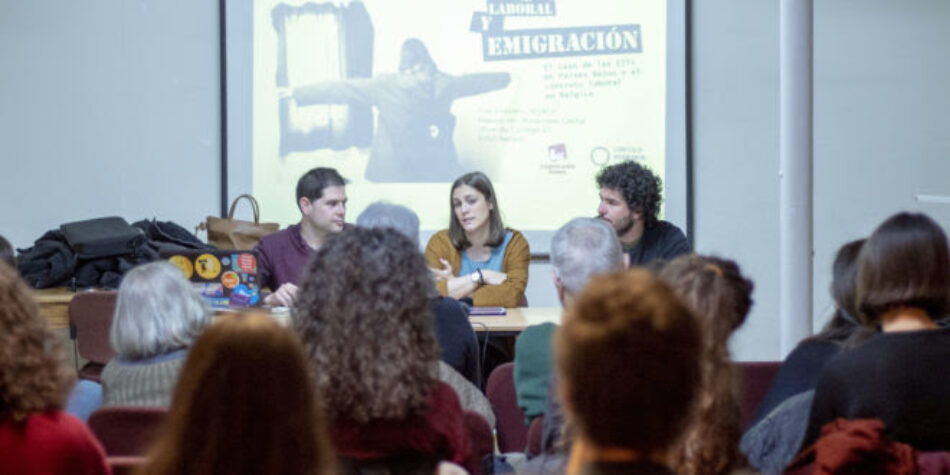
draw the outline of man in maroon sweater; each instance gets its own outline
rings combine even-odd
[[[320,167],[306,172],[298,181],[296,191],[297,203],[302,215],[300,222],[263,238],[255,248],[259,256],[259,272],[261,286],[273,290],[264,299],[264,303],[268,305],[292,306],[298,291],[297,284],[303,269],[312,253],[319,248],[330,234],[341,231],[344,227],[346,205],[345,180],[335,169]]]

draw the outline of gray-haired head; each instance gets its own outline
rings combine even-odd
[[[193,340],[210,320],[209,309],[178,268],[166,261],[160,261],[137,266],[125,275],[119,288],[117,302],[110,333],[110,342],[119,359],[126,360],[140,360],[190,346]]]
[[[17,268],[15,256],[15,251],[13,247],[7,239],[0,235],[0,261],[5,262],[12,268],[15,269]]]
[[[366,228],[390,228],[394,229],[411,240],[414,244],[418,245],[419,239],[419,219],[415,212],[404,206],[400,205],[381,202],[374,202],[367,207],[357,218],[355,225]]]
[[[609,224],[602,220],[594,218],[575,218],[556,231],[551,243],[551,254],[552,266],[555,274],[568,294],[575,294],[583,288],[592,276],[622,269],[624,265],[621,247],[615,231]]]

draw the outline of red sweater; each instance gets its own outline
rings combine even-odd
[[[111,474],[103,448],[86,426],[76,418],[63,412],[53,411],[31,415],[22,425],[15,425],[9,418],[0,422],[0,473],[9,474]]]

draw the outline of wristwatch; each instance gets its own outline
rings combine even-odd
[[[470,275],[472,282],[479,284],[480,282],[480,275],[478,271],[473,271]]]

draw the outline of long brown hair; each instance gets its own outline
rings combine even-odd
[[[741,436],[737,376],[728,351],[728,338],[744,322],[752,303],[751,294],[754,284],[742,275],[737,264],[733,261],[707,256],[690,255],[676,258],[660,270],[660,277],[670,284],[676,294],[696,315],[705,334],[702,363],[702,384],[695,416],[673,456],[672,461],[677,473],[698,474],[715,474],[726,473],[742,465],[744,461],[737,445]]]
[[[68,368],[55,336],[47,328],[46,321],[39,315],[37,306],[31,296],[30,290],[13,269],[5,263],[0,262],[0,419],[11,419],[17,423],[23,422],[32,414],[48,410],[61,408],[75,378]]]
[[[191,350],[180,375],[169,414],[151,454],[151,462],[143,472],[151,474],[319,474],[334,472],[335,465],[319,398],[315,391],[302,345],[290,331],[281,327],[268,316],[257,314],[238,314],[213,325],[200,336]]]
[[[450,212],[450,223],[448,233],[450,240],[455,248],[459,250],[465,250],[473,244],[466,237],[465,232],[454,211],[454,206],[452,196],[455,190],[462,185],[470,186],[483,195],[490,207],[488,220],[489,224],[489,236],[485,245],[492,247],[500,245],[504,240],[506,232],[500,215],[500,211],[494,189],[490,180],[484,173],[475,171],[465,174],[455,180],[452,185],[449,198]]]
[[[803,342],[818,341],[844,342],[861,328],[861,324],[858,318],[859,313],[856,306],[857,280],[858,267],[857,262],[858,255],[866,239],[859,239],[844,244],[837,252],[832,267],[832,282],[830,290],[836,308],[832,317],[820,332],[803,340]]]

